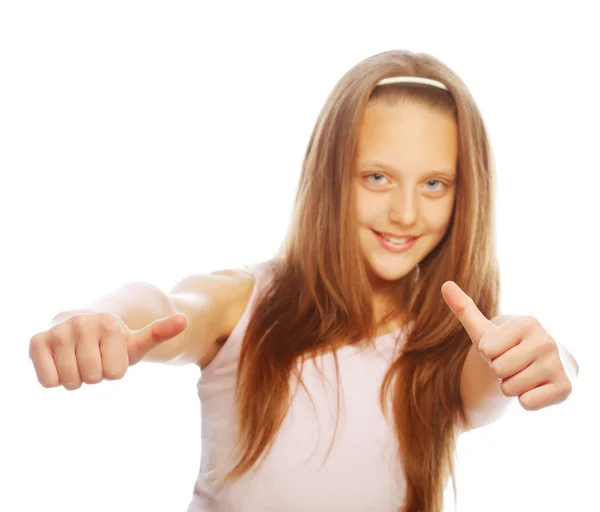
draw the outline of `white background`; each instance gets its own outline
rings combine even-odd
[[[199,369],[146,363],[130,368],[124,380],[83,387],[75,392],[40,387],[28,356],[29,338],[47,327],[56,312],[76,308],[126,282],[145,279],[167,290],[181,277],[268,259],[277,248],[287,228],[304,150],[319,111],[333,86],[350,67],[369,55],[397,47],[428,52],[443,60],[464,78],[483,112],[498,165],[498,208],[497,235],[502,276],[502,313],[532,314],[577,356],[582,368],[575,392],[565,404],[529,414],[516,403],[501,421],[461,437],[458,454],[458,511],[597,510],[598,408],[598,232],[600,189],[597,49],[600,45],[592,2],[561,2],[556,9],[546,2],[422,4],[418,2],[290,3],[169,1],[35,2],[4,1],[0,8],[0,186],[2,351],[0,361],[0,511],[185,511],[199,466],[200,418],[195,386]],[[447,510],[454,510],[449,487]]]

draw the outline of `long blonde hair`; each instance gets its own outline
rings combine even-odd
[[[420,262],[418,280],[413,273],[398,283],[399,296],[410,298],[406,306],[412,325],[404,349],[388,370],[381,389],[381,406],[385,413],[390,404],[407,483],[404,512],[437,512],[442,510],[444,487],[451,476],[455,492],[454,455],[461,424],[467,424],[460,393],[460,374],[472,342],[443,299],[440,288],[445,281],[454,280],[473,300],[488,319],[498,314],[499,278],[494,246],[493,165],[488,138],[480,112],[463,81],[443,63],[430,55],[401,51],[388,51],[362,60],[341,78],[325,103],[313,131],[304,158],[292,222],[273,269],[273,277],[260,296],[244,336],[239,363],[236,400],[239,425],[239,459],[225,479],[237,478],[259,463],[270,448],[291,404],[290,377],[298,374],[297,361],[339,348],[339,339],[350,345],[376,336],[371,287],[359,249],[352,183],[360,125],[366,105],[375,98],[392,103],[401,99],[417,102],[453,115],[460,131],[455,205],[448,231],[437,247]],[[447,91],[424,85],[390,85],[375,87],[381,79],[393,76],[420,76],[445,83]]]

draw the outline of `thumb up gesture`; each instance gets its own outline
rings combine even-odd
[[[111,313],[89,313],[75,315],[43,332],[38,333],[30,339],[29,356],[33,363],[39,382],[46,388],[56,387],[61,385],[70,390],[78,389],[84,382],[88,384],[98,383],[105,379],[110,380],[122,379],[129,367],[137,363],[152,349],[158,345],[177,336],[187,327],[187,320],[184,315],[178,314],[154,321],[141,330],[130,330],[120,317]]]
[[[447,304],[462,324],[482,358],[488,363],[492,373],[501,382],[500,387],[503,394],[508,397],[518,397],[520,404],[525,410],[534,411],[562,402],[571,394],[572,385],[560,355],[561,348],[548,332],[541,326],[537,319],[531,316],[523,316],[513,317],[501,325],[497,325],[485,317],[477,307],[472,299],[453,281],[448,281],[441,287],[442,294]]]

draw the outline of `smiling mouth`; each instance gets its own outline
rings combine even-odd
[[[378,232],[373,230],[376,234],[385,239],[393,243],[399,244],[409,242],[419,237],[420,236],[414,235],[397,236],[385,233]]]
[[[409,250],[413,247],[420,236],[414,237],[398,238],[390,237],[383,235],[378,232],[373,230],[373,234],[374,233],[380,245],[385,249],[389,251],[396,252],[401,252]]]

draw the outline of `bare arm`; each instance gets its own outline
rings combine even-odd
[[[149,283],[141,282],[129,283],[87,304],[84,308],[60,313],[51,320],[53,326],[77,314],[107,312],[118,315],[131,330],[140,330],[155,321],[179,313],[184,314],[188,320],[188,327],[180,334],[150,350],[142,360],[149,362],[161,362],[175,364],[195,363],[202,367],[209,363],[218,351],[217,341],[228,336],[240,317],[252,287],[253,280],[240,271],[224,270],[207,274],[197,274],[188,276],[179,281],[168,293]]]

